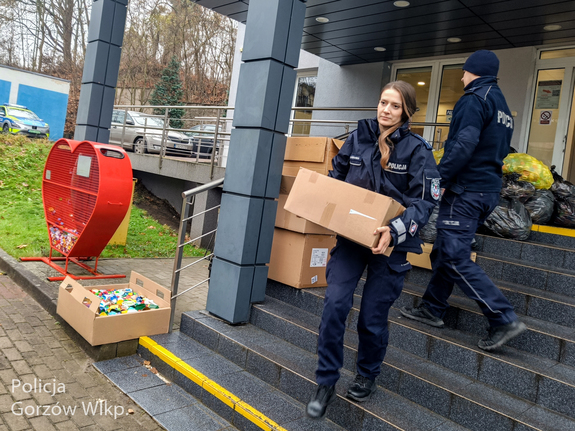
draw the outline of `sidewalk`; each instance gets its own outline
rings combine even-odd
[[[43,262],[19,262],[0,249],[0,345],[0,431],[32,430],[74,430],[78,429],[131,430],[151,430],[162,429],[147,413],[135,404],[132,400],[92,366],[94,360],[79,347],[51,314],[55,313],[60,282],[49,282],[46,277],[61,275]],[[106,274],[125,274],[128,278],[132,270],[170,289],[174,259],[100,259],[97,271]],[[174,329],[178,329],[182,311],[205,310],[208,283],[204,283],[178,298]],[[208,261],[202,261],[181,272],[179,292],[199,283],[208,277]],[[113,279],[85,280],[79,281],[85,285],[126,283],[126,278]],[[84,271],[71,263],[69,271],[75,274],[87,275]],[[185,258],[184,265],[199,260]],[[134,412],[128,415],[128,408]],[[18,284],[9,277],[6,273],[16,280]]]
[[[153,419],[92,366],[92,361],[68,336],[55,319],[6,275],[0,275],[0,382],[0,431],[37,430],[157,430],[162,429]]]
[[[42,262],[19,262],[0,249],[0,270],[8,273],[25,291],[34,296],[49,313],[55,314],[59,286],[62,282],[56,281],[52,282],[47,280],[48,277],[61,276],[59,272]],[[135,271],[170,290],[174,259],[152,258],[146,259],[100,259],[98,263],[98,272],[105,274],[124,274],[127,278],[104,279],[94,280],[78,280],[81,284],[87,286],[126,283],[129,278],[131,271]],[[196,310],[205,309],[208,288],[207,283],[203,283],[177,298],[174,329],[178,329],[182,312]],[[197,260],[197,263],[181,272],[178,293],[182,292],[188,288],[200,283],[208,278],[208,264],[206,260],[198,261],[199,258],[187,258],[183,260],[182,267]],[[78,275],[89,275],[86,271],[71,263],[68,268],[69,272]],[[94,267],[94,262],[86,262],[89,266]]]

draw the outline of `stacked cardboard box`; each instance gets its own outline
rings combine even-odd
[[[329,258],[329,252],[335,245],[336,240],[334,232],[285,210],[284,207],[300,167],[305,167],[326,176],[331,167],[331,160],[337,153],[343,142],[329,138],[321,137],[291,137],[287,139],[284,165],[276,218],[274,236],[268,274],[268,278],[272,279],[297,288],[316,287],[326,287],[325,267]]]

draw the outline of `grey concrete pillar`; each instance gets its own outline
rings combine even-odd
[[[103,143],[108,143],[115,92],[119,70],[122,44],[124,34],[128,0],[94,0],[91,14],[82,80],[74,140],[88,140]]]
[[[296,76],[295,68],[298,63],[306,8],[304,0],[251,0],[249,6],[237,94],[224,186],[206,310],[232,323],[239,323],[248,321],[251,302],[263,302],[267,280],[267,266],[270,256],[281,174]]]

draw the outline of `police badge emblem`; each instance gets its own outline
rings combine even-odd
[[[440,196],[440,179],[431,179],[431,195],[434,200],[438,200]]]

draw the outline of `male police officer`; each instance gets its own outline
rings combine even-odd
[[[510,303],[479,266],[470,259],[471,245],[475,232],[497,205],[502,182],[502,161],[508,155],[513,128],[513,120],[505,99],[497,84],[499,61],[493,51],[481,50],[474,53],[468,58],[463,67],[464,94],[455,105],[443,156],[438,168],[442,178],[441,185],[444,190],[437,221],[437,238],[431,254],[433,274],[420,305],[412,309],[404,307],[400,310],[405,317],[437,327],[444,327],[443,317],[448,306],[448,300],[455,282],[465,294],[477,302],[490,325],[487,337],[479,341],[478,346],[483,350],[492,351],[527,329],[525,324],[519,321]]]

